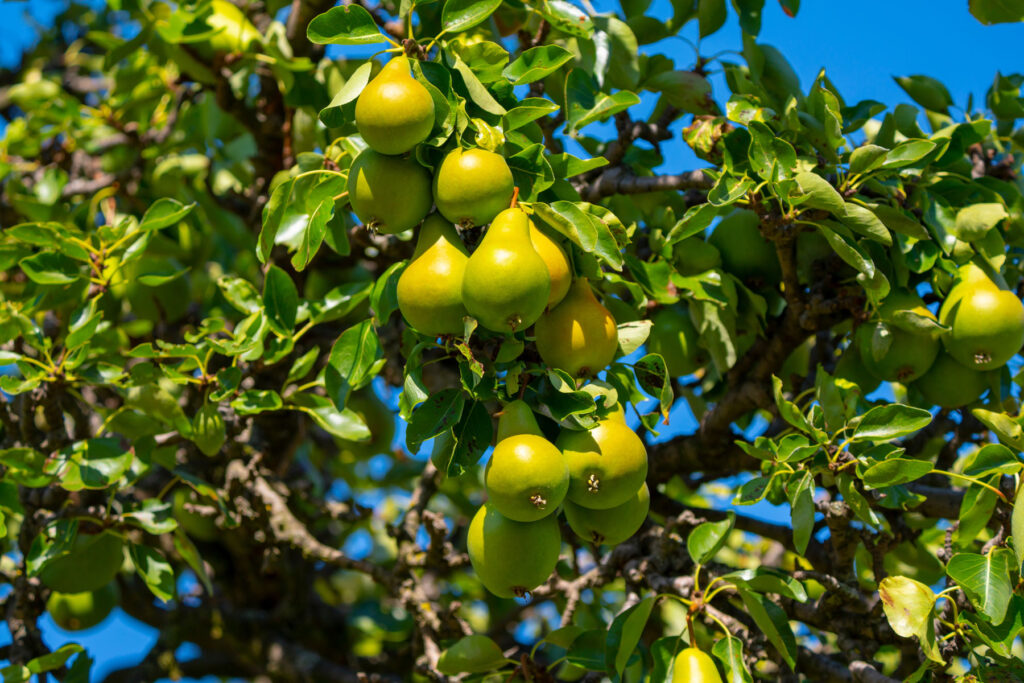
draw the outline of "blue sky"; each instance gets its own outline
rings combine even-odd
[[[796,19],[785,17],[775,0],[767,0],[758,41],[776,46],[790,60],[805,89],[823,66],[848,104],[871,98],[891,105],[911,101],[893,81],[892,76],[924,74],[940,79],[949,89],[958,107],[964,107],[971,93],[979,103],[996,72],[1011,73],[1022,68],[1019,49],[1024,42],[1024,24],[984,27],[967,12],[967,0],[898,0],[840,3],[805,0]],[[141,658],[156,639],[154,630],[140,625],[117,611],[114,617],[89,632],[74,635],[74,639],[86,646],[97,661],[94,671],[97,679],[110,670]],[[28,2],[0,2],[0,26],[4,26],[0,49],[0,68],[16,65],[20,51],[33,43],[35,32],[23,15],[31,12],[35,22],[48,23],[61,3],[51,0],[32,0]],[[733,14],[723,29],[702,42],[701,53],[707,55],[740,47],[740,32]],[[667,157],[663,170],[672,173],[703,165],[680,141],[664,144]],[[680,69],[692,66],[692,48],[684,42],[676,39],[646,48],[671,54]],[[662,438],[693,430],[696,423],[685,406],[673,410],[671,429],[664,431]],[[775,520],[788,519],[788,511],[765,505],[743,511]],[[46,616],[42,625],[48,642],[56,646],[68,640]],[[655,0],[650,11],[658,17],[670,12],[669,0]],[[725,91],[721,77],[713,77],[714,91],[720,102]],[[682,35],[696,41],[696,23],[689,25]],[[604,0],[594,3],[599,11],[606,11],[613,6]],[[9,640],[5,630],[0,630],[0,646]],[[402,443],[404,431],[400,429],[395,443]]]

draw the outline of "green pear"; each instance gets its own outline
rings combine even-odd
[[[879,308],[879,313],[891,336],[891,342],[884,353],[876,357],[873,347],[873,339],[879,323],[868,323],[857,329],[857,342],[865,368],[873,375],[882,381],[909,383],[923,375],[931,366],[938,354],[941,345],[932,332],[914,327],[913,323],[901,314],[911,313],[920,318],[935,320],[935,316],[925,307],[924,303],[916,293],[906,290],[893,290]]]
[[[227,0],[214,0],[211,4],[213,12],[204,19],[210,29],[219,31],[209,39],[209,47],[218,52],[229,53],[244,52],[253,42],[257,42],[261,39],[261,35],[239,7]]]
[[[647,484],[643,483],[638,491],[623,504],[603,510],[596,510],[583,507],[567,500],[564,504],[565,517],[573,531],[584,541],[598,545],[614,546],[633,536],[642,525],[648,514],[650,505],[650,496]]]
[[[732,212],[723,218],[715,227],[707,241],[719,250],[724,269],[744,281],[749,281],[758,286],[777,284],[781,279],[781,268],[774,245],[763,237],[758,227],[760,220],[757,214],[748,210],[740,209]]]
[[[350,167],[347,186],[351,206],[358,219],[370,229],[383,234],[395,234],[411,229],[421,222],[431,208],[430,175],[428,171],[413,160],[386,156],[371,149],[366,149],[359,154]]]
[[[527,215],[519,208],[506,209],[496,216],[480,244],[470,257],[465,270],[462,287],[462,298],[468,312],[484,327],[495,332],[509,333],[524,329],[536,322],[543,312],[549,298],[550,284],[547,266],[531,244]]]
[[[984,373],[964,366],[947,353],[940,353],[930,369],[913,384],[929,404],[947,408],[957,408],[970,404],[979,398],[988,389],[988,381]]]
[[[537,351],[547,365],[564,370],[574,377],[583,376],[594,376],[612,362],[618,348],[617,324],[613,316],[595,297],[587,279],[582,277],[573,283],[568,293],[558,306],[542,315],[535,325]]]
[[[692,374],[710,362],[709,354],[699,345],[699,334],[694,325],[688,309],[680,305],[666,307],[660,307],[651,319],[653,324],[646,343],[648,353],[660,354],[664,359],[670,376],[677,378]]]
[[[498,430],[499,439],[485,470],[484,480],[489,502],[503,515],[518,522],[532,522],[549,515],[562,503],[569,485],[569,471],[564,456],[552,443],[542,436],[532,413],[523,401],[516,401],[500,415]]]
[[[218,535],[218,529],[215,522],[212,518],[198,514],[187,509],[186,504],[212,505],[213,501],[208,500],[202,501],[197,493],[188,486],[180,486],[174,490],[173,499],[173,508],[174,516],[180,527],[191,537],[204,541],[210,542],[216,540]]]
[[[556,515],[549,515],[535,522],[516,522],[502,515],[491,503],[485,502],[479,509],[468,526],[467,549],[471,564],[484,587],[497,596],[503,598],[522,597],[548,579],[555,569],[561,549],[561,537]]]
[[[673,659],[671,683],[722,683],[722,679],[714,661],[709,655],[695,648],[690,647],[682,650]]]
[[[940,321],[951,329],[943,338],[946,350],[954,358],[966,367],[975,370],[990,370],[1002,367],[1024,346],[1024,306],[1013,292],[1000,289],[990,281],[964,281],[952,290],[940,310]]]
[[[426,139],[433,128],[435,117],[434,102],[428,90],[410,75],[410,61],[405,55],[399,55],[391,59],[365,87],[357,99],[355,110],[355,121],[360,134],[370,147],[381,154],[396,155],[405,153]]]
[[[447,154],[440,166],[434,179],[433,194],[438,209],[445,218],[464,228],[485,225],[510,206],[514,191],[514,180],[510,169],[504,158],[493,152],[477,148],[469,149],[456,148]]]
[[[89,629],[105,620],[119,601],[119,591],[116,582],[111,582],[96,590],[77,593],[63,593],[52,591],[46,603],[46,609],[60,629],[68,631],[77,631]]]
[[[397,286],[397,298],[399,309],[407,323],[421,333],[432,336],[463,334],[465,318],[468,314],[462,300],[462,287],[464,274],[469,258],[469,253],[453,225],[436,213],[425,220],[420,230],[416,247],[411,260],[400,277]]]

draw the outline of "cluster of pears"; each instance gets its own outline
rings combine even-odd
[[[118,601],[119,593],[114,580],[123,563],[123,538],[108,530],[97,534],[84,533],[80,530],[67,553],[50,560],[40,572],[40,580],[52,590],[47,602],[47,609],[57,625],[66,630],[83,630],[99,624],[108,616]]]
[[[855,342],[859,349],[859,358],[868,373],[880,381],[896,381],[914,386],[929,403],[947,408],[957,408],[971,403],[983,394],[989,384],[986,373],[1004,366],[1024,346],[1024,305],[1013,292],[1001,288],[978,266],[968,263],[960,268],[955,281],[941,305],[938,317],[931,313],[917,294],[907,291],[894,291],[879,307],[880,316],[887,321],[892,340],[885,353],[878,357],[872,350],[872,342],[878,323],[860,326]],[[919,323],[922,317],[942,324],[941,332],[935,332]]]
[[[472,564],[482,584],[497,597],[521,597],[547,580],[555,569],[561,549],[561,536],[555,512],[561,507],[571,528],[583,541],[599,545],[617,545],[632,536],[645,521],[649,508],[649,492],[646,484],[647,454],[642,440],[627,426],[620,406],[591,431],[564,430],[554,444],[544,436],[529,405],[519,399],[506,405],[500,415],[496,446],[483,475],[488,498],[473,517],[468,530],[467,549]]]

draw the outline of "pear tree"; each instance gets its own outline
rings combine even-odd
[[[105,4],[69,0],[14,67],[0,72],[0,530],[3,681],[229,679],[281,681],[846,681],[1017,680],[1024,677],[1024,544],[1022,362],[1024,339],[1024,74],[997,74],[960,102],[932,75],[897,75],[903,96],[892,102],[846,100],[824,68],[808,83],[760,33],[763,15],[800,17],[798,0],[623,0],[594,6],[586,0],[117,0]],[[155,628],[160,636],[134,659],[106,662],[84,647],[78,631],[103,628],[112,613]],[[971,0],[972,22],[1023,25],[1018,3]],[[714,35],[734,48],[712,54],[701,41]]]

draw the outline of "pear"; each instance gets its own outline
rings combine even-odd
[[[682,306],[660,307],[651,319],[653,324],[646,344],[648,353],[660,354],[664,359],[671,377],[681,377],[692,374],[710,361],[708,353],[699,346],[699,334],[693,323],[688,309]]]
[[[416,247],[410,262],[400,277],[397,286],[397,298],[399,309],[407,323],[421,333],[433,336],[461,334],[464,330],[464,317],[468,315],[462,299],[463,276],[470,256],[453,225],[436,213],[425,220],[420,230]]]
[[[511,171],[503,157],[496,153],[481,149],[466,149],[456,148],[446,155],[435,176],[433,189],[434,199],[438,209],[445,218],[463,228],[484,225],[490,222],[501,212],[510,206],[514,190],[514,182]]]
[[[614,317],[595,297],[587,280],[582,277],[573,283],[567,295],[558,306],[543,315],[537,322],[535,330],[537,349],[546,365],[564,370],[573,376],[592,376],[605,368],[614,358],[618,347],[617,326]]]
[[[96,590],[77,593],[61,593],[52,591],[46,603],[46,609],[58,627],[66,631],[77,631],[89,629],[105,620],[119,601],[119,591],[116,582],[111,582]]]
[[[569,471],[564,456],[554,445],[543,436],[529,407],[523,401],[516,401],[505,408],[499,420],[498,433],[500,437],[486,468],[484,478],[489,501],[503,515],[518,522],[532,522],[549,515],[562,503],[569,485]]]
[[[544,310],[550,293],[550,284],[547,266],[535,250],[530,239],[527,216],[520,208],[507,209],[496,216],[478,247],[470,257],[465,270],[462,287],[462,298],[468,312],[484,327],[494,332],[509,333],[524,329],[536,322]]]
[[[479,509],[470,523],[467,536],[467,549],[470,561],[482,584],[495,595],[503,598],[522,597],[545,581],[555,569],[561,548],[561,537],[556,515],[549,515],[535,522],[516,522],[500,514],[490,502],[485,502]]]
[[[551,287],[547,304],[549,310],[558,304],[568,293],[572,280],[572,272],[566,252],[559,243],[552,239],[531,220],[529,224],[531,241],[535,249],[547,265]]]
[[[1021,350],[1024,339],[1024,306],[1013,292],[1001,289],[987,279],[964,280],[953,288],[940,310],[940,321],[951,329],[942,339],[947,352],[966,367],[975,370],[990,370],[1002,367]]]
[[[622,505],[634,496],[646,478],[648,466],[647,455],[643,442],[623,420],[613,418],[600,421],[594,429],[587,431],[564,430],[556,441],[556,446],[562,450],[568,463],[570,474],[570,481],[567,499],[583,507],[598,510],[602,510]]]
[[[930,369],[913,384],[929,404],[947,408],[958,408],[969,404],[978,399],[988,388],[986,374],[964,366],[947,353],[941,353]]]
[[[421,222],[431,208],[430,175],[428,171],[413,160],[386,156],[368,148],[360,153],[350,167],[347,186],[351,206],[358,219],[372,230],[385,234],[393,234],[409,230]]]
[[[781,268],[774,246],[762,236],[759,230],[759,218],[755,212],[739,208],[723,218],[714,229],[708,239],[708,243],[717,248],[725,269],[742,280],[749,281],[758,286],[777,284],[781,279]]]
[[[428,90],[410,75],[410,62],[406,56],[400,55],[392,58],[366,86],[360,94],[355,106],[355,121],[360,134],[370,147],[381,154],[392,155],[403,154],[425,140],[433,128],[435,117],[434,102]]]
[[[209,500],[203,501],[197,493],[188,486],[180,486],[174,491],[173,500],[173,514],[179,526],[191,537],[204,541],[211,542],[217,539],[218,531],[215,521],[211,518],[192,512],[186,508],[186,504],[212,505],[213,501]]]
[[[228,0],[214,0],[211,4],[212,13],[204,19],[210,29],[219,31],[209,39],[209,47],[218,52],[229,53],[243,52],[254,42],[258,42],[262,36],[241,9]]]
[[[940,343],[930,332],[918,329],[909,321],[899,317],[902,312],[914,313],[919,317],[935,320],[935,316],[925,307],[924,303],[916,293],[906,290],[894,290],[883,302],[878,310],[891,335],[891,343],[882,357],[876,357],[873,348],[873,338],[879,323],[869,323],[857,329],[857,343],[860,348],[861,359],[867,371],[882,381],[908,383],[922,376],[931,366],[940,351]]]
[[[634,535],[647,517],[650,505],[650,496],[647,484],[643,483],[638,491],[623,504],[605,510],[594,510],[580,506],[570,501],[565,501],[564,508],[567,521],[575,533],[586,542],[611,546],[621,543]]]
[[[689,647],[679,652],[675,657],[672,664],[672,672],[671,683],[722,683],[722,679],[714,661],[709,655],[695,648]]]

